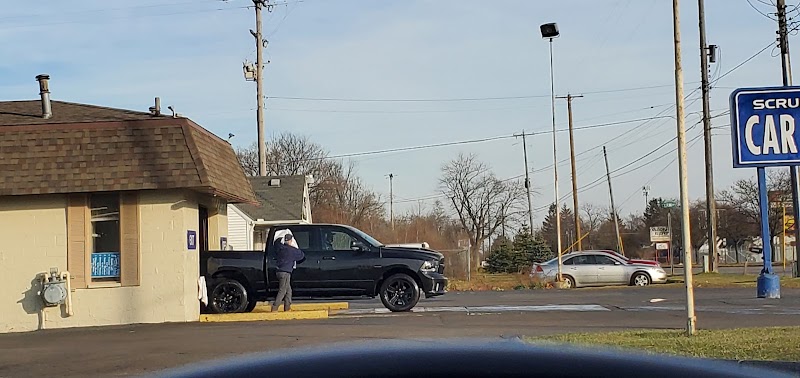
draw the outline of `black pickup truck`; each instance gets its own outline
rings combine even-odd
[[[394,312],[409,311],[416,305],[422,295],[430,297],[445,294],[447,279],[444,275],[444,259],[441,253],[426,249],[387,247],[365,233],[353,227],[333,224],[306,224],[302,225],[278,225],[270,228],[266,251],[209,251],[200,253],[200,272],[206,279],[209,301],[206,311],[217,313],[250,312],[258,302],[274,299],[278,289],[274,251],[278,242],[273,239],[276,232],[289,229],[306,257],[302,263],[298,262],[297,267],[292,276],[292,286],[295,297],[311,296],[320,297],[345,296],[379,296],[385,307]]]

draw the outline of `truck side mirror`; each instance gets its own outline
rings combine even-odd
[[[369,250],[369,248],[361,242],[359,241],[352,241],[351,244],[351,250],[361,252]]]

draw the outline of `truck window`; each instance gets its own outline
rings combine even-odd
[[[323,250],[332,251],[351,251],[352,242],[359,240],[344,230],[332,228],[326,228],[322,230],[322,242]]]
[[[292,234],[297,243],[299,249],[304,250],[308,250],[310,247],[311,231],[307,229],[290,229]],[[281,230],[283,229],[276,229],[276,233]],[[277,243],[277,240],[273,241]]]

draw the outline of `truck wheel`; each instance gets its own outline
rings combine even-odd
[[[406,274],[399,273],[391,276],[382,283],[380,291],[380,297],[383,304],[386,308],[393,312],[403,312],[411,310],[418,302],[420,298],[420,290],[418,285],[414,279]]]
[[[245,311],[249,304],[247,290],[239,281],[231,279],[222,279],[215,285],[211,291],[210,296],[209,306],[212,312],[217,313],[236,313]]]

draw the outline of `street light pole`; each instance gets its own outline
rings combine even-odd
[[[554,196],[556,223],[556,243],[558,259],[557,281],[562,283],[562,248],[561,231],[560,204],[558,182],[558,169],[556,127],[555,104],[553,52],[553,39],[559,36],[558,26],[554,23],[549,23],[539,26],[543,37],[549,40],[551,99],[552,129],[553,148],[554,188]]]

